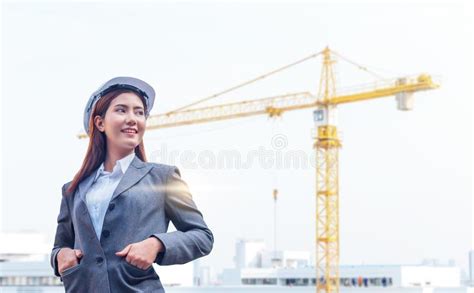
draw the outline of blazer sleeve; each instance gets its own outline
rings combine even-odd
[[[213,234],[204,221],[201,213],[196,206],[193,200],[187,184],[181,179],[179,170],[175,167],[171,167],[168,173],[165,188],[165,212],[167,216],[173,223],[177,230],[169,233],[162,233],[151,235],[157,238],[163,243],[165,250],[157,254],[155,262],[161,265],[183,264],[207,255],[211,252],[214,240]]]
[[[52,250],[50,258],[50,262],[56,276],[60,277],[59,270],[58,272],[57,255],[61,248],[66,247],[73,248],[74,244],[74,232],[73,225],[71,220],[70,211],[65,193],[66,183],[62,188],[62,198],[60,207],[60,211],[57,220],[57,227],[55,237],[54,246]]]

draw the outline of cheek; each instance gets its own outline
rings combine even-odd
[[[117,135],[121,133],[121,126],[116,124],[109,124],[108,129],[109,133],[111,133],[113,135]]]
[[[111,123],[112,124],[108,124],[105,129],[106,134],[110,137],[120,137],[122,134],[121,130],[121,126],[120,125]]]
[[[138,133],[138,138],[141,140],[143,138],[144,134],[144,130],[142,130],[142,131]]]
[[[138,128],[140,131],[139,135],[142,136],[143,136],[145,131],[146,126],[146,122],[145,120],[143,121],[138,122]]]
[[[104,123],[106,127],[110,131],[114,131],[114,130],[118,131],[121,129],[122,125],[123,124],[119,118],[115,113],[110,113],[106,118],[104,122]]]

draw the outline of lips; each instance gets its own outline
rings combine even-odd
[[[128,134],[137,134],[137,130],[135,129],[128,128],[126,129],[121,130],[121,132]]]

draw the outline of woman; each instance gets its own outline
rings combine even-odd
[[[143,140],[147,118],[153,106],[155,93],[152,87],[139,79],[128,77],[117,77],[107,82],[92,94],[86,106],[84,117],[84,128],[90,137],[88,149],[82,166],[72,181],[65,184],[62,189],[63,193],[54,245],[51,255],[51,264],[56,275],[60,276],[67,292],[165,292],[159,278],[152,266],[153,262],[162,265],[183,264],[210,253],[213,245],[213,235],[205,223],[176,167],[146,162]],[[166,233],[170,219],[178,231]]]

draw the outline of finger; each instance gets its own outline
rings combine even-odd
[[[83,254],[81,250],[77,249],[74,250],[74,251],[77,258],[80,258],[78,259],[82,258]]]
[[[131,244],[128,245],[122,250],[118,252],[116,252],[116,255],[121,256],[126,256],[128,253],[131,247]]]
[[[74,266],[78,265],[77,259],[71,259],[71,260],[59,267],[58,270],[61,276],[63,273],[63,272],[70,268],[74,267]]]
[[[145,263],[145,265],[144,263],[141,267],[140,265],[140,269],[145,270],[146,270],[151,266],[149,265]]]
[[[135,264],[136,267],[142,269],[143,265],[144,264],[140,261],[136,261]]]

